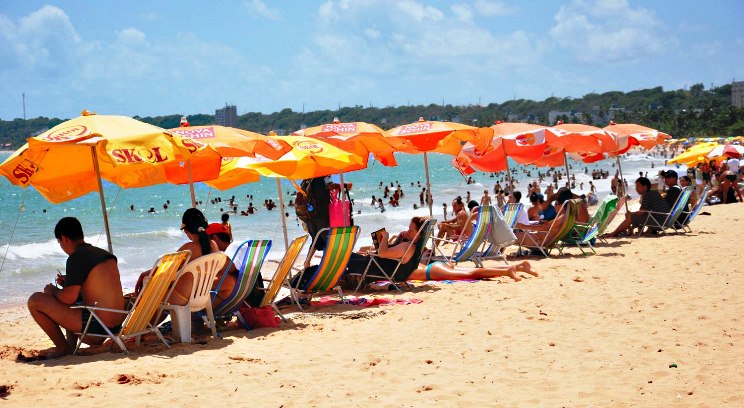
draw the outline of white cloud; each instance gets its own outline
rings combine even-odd
[[[250,0],[252,1],[245,3],[248,8],[254,15],[271,20],[277,21],[281,19],[281,15],[279,11],[275,8],[271,8],[265,3],[261,0]]]
[[[510,6],[500,1],[478,0],[474,2],[473,6],[477,13],[484,16],[501,16],[514,14],[517,10],[516,7]]]
[[[146,42],[146,35],[141,31],[135,28],[130,27],[123,30],[117,32],[117,39],[121,42],[127,44],[142,44]]]
[[[642,8],[632,8],[626,0],[598,0],[594,1],[574,0],[569,5],[561,7],[555,17],[556,24],[550,29],[550,34],[559,46],[574,51],[577,59],[587,62],[595,62],[635,61],[664,50],[665,40],[660,32],[662,25],[649,10]]]
[[[468,23],[472,22],[473,18],[473,10],[468,5],[464,4],[455,4],[450,7],[457,20]]]
[[[364,33],[368,39],[378,39],[381,37],[381,33],[377,29],[371,28],[365,28]]]

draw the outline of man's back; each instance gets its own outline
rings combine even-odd
[[[95,304],[99,307],[122,310],[125,305],[122,289],[119,270],[115,259],[110,259],[95,266],[91,271],[87,278],[83,283],[81,288],[84,304],[89,305]],[[120,323],[123,319],[124,315],[120,313],[106,312],[100,311],[99,315],[105,324],[110,327]]]

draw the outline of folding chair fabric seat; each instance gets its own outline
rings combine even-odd
[[[236,259],[241,263],[235,265],[238,272],[236,279],[236,283],[231,293],[223,300],[218,303],[214,303],[218,292],[228,274],[224,273],[217,286],[212,292],[212,298],[214,313],[215,317],[221,317],[232,316],[255,288],[263,263],[271,248],[272,244],[272,240],[246,240],[239,245],[233,257],[228,263],[225,271],[229,271],[234,264]]]
[[[274,276],[269,280],[264,281],[268,284],[264,290],[264,295],[259,307],[270,305],[274,310],[276,314],[280,316],[284,322],[288,321],[274,304],[274,302],[283,284],[287,283],[287,278],[294,267],[294,265],[302,249],[310,236],[306,234],[294,239],[290,244],[284,256],[278,265]]]
[[[321,229],[314,238],[313,247],[324,232],[328,231],[326,246],[319,265],[312,269],[312,274],[304,287],[300,287],[303,281],[303,276],[308,270],[301,271],[297,278],[297,286],[290,289],[293,299],[300,310],[304,310],[296,296],[301,293],[311,296],[315,293],[336,289],[343,301],[343,293],[338,284],[339,280],[345,271],[348,262],[359,234],[359,226],[350,226],[346,227],[334,227]]]
[[[471,261],[475,263],[477,267],[483,267],[482,261],[478,256],[478,252],[484,244],[489,236],[492,217],[492,206],[478,206],[478,214],[471,214],[466,222],[471,222],[474,217],[477,217],[472,233],[469,237],[460,236],[456,241],[454,241],[432,237],[434,251],[432,250],[427,263],[434,261],[443,261],[456,264],[465,261]],[[441,243],[448,244],[454,244],[451,255],[445,254],[441,247]],[[435,250],[441,255],[434,255]]]
[[[138,345],[141,335],[153,333],[167,346],[169,345],[153,323],[158,322],[168,299],[174,287],[174,283],[191,257],[191,252],[186,250],[180,252],[164,254],[157,259],[150,271],[148,284],[142,289],[128,310],[121,310],[91,306],[74,306],[72,307],[90,310],[90,316],[81,333],[75,333],[80,335],[74,353],[76,354],[85,336],[108,337],[119,346],[122,351],[129,353],[123,342],[133,337]],[[127,314],[118,333],[112,333],[103,323],[97,314],[98,311],[104,311]],[[87,333],[93,318],[107,331],[105,335]]]
[[[683,229],[683,226],[677,223],[679,217],[687,206],[692,190],[692,186],[684,188],[672,207],[669,213],[662,213],[650,211],[646,212],[650,215],[646,219],[646,221],[640,229],[639,236],[646,227],[657,229],[660,233],[665,234],[667,229],[672,229],[676,231]],[[654,215],[665,216],[660,223]]]
[[[562,250],[558,242],[569,234],[573,230],[579,203],[573,200],[579,200],[578,198],[564,202],[558,211],[559,216],[550,222],[549,227],[545,232],[545,236],[540,239],[540,232],[524,229],[522,237],[518,245],[521,254],[521,248],[525,246],[537,248],[545,257],[549,257],[550,251],[554,248],[558,250],[559,254],[562,254]],[[561,215],[564,210],[566,212],[565,217]]]
[[[699,214],[702,208],[706,203],[707,198],[711,190],[709,186],[706,186],[703,191],[698,201],[695,206],[690,213],[686,220],[682,223],[685,232],[692,232],[690,225],[691,221]]]
[[[409,247],[403,255],[399,259],[384,258],[374,254],[370,254],[370,259],[364,271],[360,276],[360,280],[355,290],[357,293],[365,282],[367,278],[374,278],[385,279],[394,284],[395,288],[399,291],[402,291],[397,283],[402,282],[410,288],[407,282],[408,278],[411,274],[418,266],[422,255],[423,249],[431,236],[433,228],[437,221],[434,219],[427,219],[421,226],[415,238],[415,245]],[[401,263],[409,251],[413,251],[411,258],[405,263]],[[376,265],[376,271],[369,272],[372,265]]]
[[[517,238],[513,231],[513,227],[497,207],[492,207],[491,212],[492,217],[490,223],[489,235],[485,243],[486,247],[484,251],[475,256],[481,260],[494,259],[500,258],[508,264],[504,250],[508,246],[516,242]],[[516,212],[512,218],[513,223],[516,224],[518,211],[521,211],[521,202],[514,206]]]

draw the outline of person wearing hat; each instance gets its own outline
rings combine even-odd
[[[666,187],[666,193],[664,198],[670,208],[673,208],[682,192],[681,188],[678,184],[678,173],[674,170],[667,170],[664,174],[664,183]],[[688,218],[689,214],[688,208],[689,204],[689,198],[688,200],[679,216],[680,223]]]

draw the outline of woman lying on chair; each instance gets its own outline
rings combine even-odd
[[[567,206],[563,204],[572,199],[579,197],[572,193],[570,189],[562,187],[554,194],[548,198],[548,202],[555,200],[556,204],[562,207],[553,221],[536,224],[527,225],[523,224],[517,224],[517,228],[515,234],[517,238],[517,242],[523,242],[524,234],[533,233],[532,238],[537,242],[544,242],[548,233],[556,234],[561,231],[557,229],[549,230],[554,223],[560,224],[567,215]],[[575,220],[577,222],[584,223],[588,222],[589,218],[588,210],[586,204],[582,202]]]
[[[435,262],[427,266],[420,266],[407,276],[399,278],[418,280],[457,280],[490,278],[502,276],[508,276],[517,281],[521,280],[516,276],[516,272],[524,272],[538,277],[537,272],[533,272],[529,263],[525,261],[515,265],[509,265],[479,268],[466,268],[454,267],[444,262]],[[408,250],[410,246],[415,245],[420,236],[417,232],[428,218],[422,217],[413,217],[410,222],[408,230],[403,231],[389,243],[387,230],[382,232],[382,239],[377,250],[377,256],[382,258],[377,261],[388,273],[392,273],[399,260],[402,265],[412,261],[414,250]],[[370,256],[365,253],[353,253],[347,266],[347,273],[362,275],[370,260]],[[370,265],[371,273],[375,275],[379,273],[372,269],[374,265]],[[367,253],[370,247],[360,249]],[[399,277],[393,276],[397,281]]]

